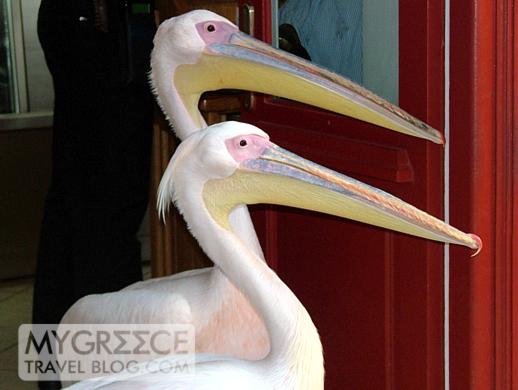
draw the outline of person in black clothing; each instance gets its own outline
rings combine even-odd
[[[126,0],[41,0],[38,21],[38,34],[54,84],[55,95],[51,183],[45,202],[34,289],[33,320],[34,324],[56,324],[75,301],[88,294],[114,291],[141,279],[140,246],[136,236],[148,203],[153,101],[147,81],[149,58],[155,28],[151,3],[144,0],[136,3]],[[59,383],[40,382],[40,388],[59,388]]]

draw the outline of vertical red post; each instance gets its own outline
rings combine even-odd
[[[518,184],[517,157],[516,91],[517,47],[515,33],[518,21],[514,0],[452,0],[451,56],[451,222],[462,228],[476,232],[484,240],[484,248],[481,254],[470,263],[454,262],[458,250],[452,249],[450,323],[451,335],[450,368],[452,389],[510,390],[517,385],[517,344],[516,340],[518,304],[516,296],[518,274],[512,261],[516,258],[517,241],[516,234]]]

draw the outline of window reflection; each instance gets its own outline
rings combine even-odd
[[[294,54],[312,61],[367,87],[397,105],[398,99],[398,0],[271,0],[274,11],[272,19],[275,25],[273,36],[278,38],[279,47]]]
[[[10,25],[8,17],[9,13],[8,4],[7,2],[0,2],[0,57],[3,61],[0,61],[0,113],[6,113],[13,112],[15,108],[14,95],[13,70],[12,51],[10,41]]]
[[[295,43],[291,46],[300,52],[306,50],[311,60],[336,72],[346,76],[355,81],[361,83],[362,77],[362,0],[315,0],[311,1],[291,0],[279,1],[279,30],[280,46],[283,39],[289,42],[299,38],[299,44]]]
[[[46,65],[43,53],[39,43],[36,30],[38,10],[40,1],[36,0],[26,1],[0,0],[0,114],[32,112],[47,112],[53,109],[53,89],[51,77]]]

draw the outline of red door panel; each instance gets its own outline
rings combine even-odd
[[[353,222],[293,209],[261,206],[254,209],[253,217],[269,262],[308,309],[320,332],[324,346],[326,365],[326,389],[443,389],[443,270],[441,245]],[[255,124],[267,131],[274,142],[296,153],[388,191],[437,216],[441,215],[443,189],[442,180],[443,162],[443,147],[384,130],[371,125],[275,98],[255,95],[250,109],[243,112],[242,120]],[[399,4],[400,42],[400,106],[439,129],[443,121],[443,56],[442,52],[443,20],[443,2],[401,0]],[[255,36],[267,41],[270,37],[270,1],[257,0],[246,2],[255,6]],[[470,256],[468,250],[461,255]]]

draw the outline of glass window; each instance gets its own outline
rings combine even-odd
[[[355,81],[365,86],[394,103],[398,102],[398,0],[272,0],[273,41],[280,47],[297,55],[308,59]]]
[[[37,34],[37,18],[40,1],[28,0],[22,0],[21,5],[23,20],[23,35],[24,53],[27,83],[27,93],[28,105],[30,112],[52,110],[53,106],[53,87],[52,82],[39,41]]]
[[[7,17],[10,13],[9,2],[0,2],[0,57],[3,61],[0,61],[0,113],[10,113],[16,111],[15,100],[16,93],[15,88],[15,75],[13,59],[13,51],[11,33],[10,18]]]
[[[53,93],[52,80],[46,65],[43,53],[37,35],[37,17],[40,1],[36,0],[1,0],[0,5],[0,58],[3,58],[0,62],[0,114],[36,112],[47,112],[52,110],[53,104]]]

